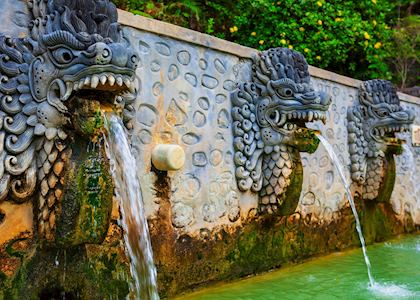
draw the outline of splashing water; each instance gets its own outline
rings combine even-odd
[[[135,282],[136,299],[158,300],[159,296],[157,290],[157,274],[153,259],[153,255],[147,221],[144,210],[143,201],[140,186],[137,175],[136,162],[131,152],[128,140],[121,119],[112,114],[106,121],[109,134],[105,139],[107,154],[110,160],[111,168],[111,172],[114,180],[117,198],[119,199],[120,203],[123,224],[125,245],[131,261],[131,272]]]
[[[317,136],[323,145],[330,157],[341,179],[343,185],[354,216],[356,224],[356,228],[361,244],[368,275],[370,286],[371,288],[375,286],[375,282],[373,277],[371,273],[371,266],[370,261],[368,256],[364,237],[362,231],[359,217],[356,208],[355,203],[350,190],[350,186],[346,178],[342,165],[339,160],[331,145],[322,135],[317,133]]]
[[[416,297],[418,293],[415,293],[409,290],[406,286],[402,285],[398,285],[390,283],[382,283],[374,282],[373,285],[369,286],[369,289],[375,296],[387,299],[398,299]]]

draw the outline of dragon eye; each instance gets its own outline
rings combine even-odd
[[[70,63],[73,59],[74,58],[72,53],[71,50],[70,50],[66,48],[59,48],[55,50],[52,53],[53,56],[56,61],[61,64],[65,64]]]
[[[383,109],[379,110],[377,110],[376,113],[379,117],[386,117],[390,114],[389,113],[387,110]]]
[[[292,89],[290,88],[284,87],[286,88],[280,88],[278,91],[281,96],[286,97],[291,97],[294,93]]]

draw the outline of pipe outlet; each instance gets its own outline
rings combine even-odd
[[[164,171],[171,171],[178,170],[184,166],[185,160],[185,153],[182,147],[178,145],[170,144],[159,144],[153,149],[152,154],[152,162],[155,167],[159,170]]]

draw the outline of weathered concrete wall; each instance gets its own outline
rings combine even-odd
[[[257,195],[239,192],[235,182],[233,160],[230,93],[237,83],[250,80],[250,58],[256,51],[218,40],[214,42],[219,49],[221,43],[225,43],[224,52],[214,49],[211,43],[200,44],[204,35],[179,28],[179,35],[158,26],[166,26],[159,22],[147,20],[153,25],[148,32],[133,28],[126,28],[131,43],[137,46],[143,61],[137,73],[141,85],[137,106],[137,121],[133,141],[139,160],[140,175],[148,203],[148,216],[153,217],[159,206],[153,199],[153,180],[151,173],[151,151],[157,143],[174,143],[182,146],[186,154],[186,163],[183,169],[168,173],[171,181],[172,224],[182,232],[195,232],[204,226],[209,229],[222,224],[235,224],[238,220],[237,211],[243,219],[257,204]],[[329,221],[333,215],[346,205],[345,193],[339,178],[324,148],[320,146],[314,154],[301,154],[304,170],[304,181],[298,210],[303,216],[310,213],[320,220]],[[328,112],[326,126],[319,121],[310,124],[310,128],[319,129],[332,145],[340,160],[346,167],[346,176],[350,180],[349,167],[350,163],[347,139],[347,109],[357,103],[359,81],[311,67],[312,82],[316,89],[328,92],[332,97],[332,103]],[[419,224],[418,214],[420,206],[411,200],[395,195],[400,188],[412,195],[416,192],[407,186],[407,179],[398,178],[392,202],[399,215],[405,212],[398,207],[405,205],[406,209]],[[400,94],[404,105],[414,110],[419,117],[420,99]],[[407,152],[397,161],[399,175],[408,176],[407,157]],[[143,18],[133,17],[128,25],[142,27]],[[411,136],[407,133],[403,138],[411,145]],[[414,150],[414,161],[417,154]]]
[[[140,55],[141,62],[137,72],[139,93],[136,104],[136,121],[132,137],[133,149],[137,158],[139,173],[158,271],[161,296],[170,296],[207,282],[234,278],[264,271],[309,257],[358,245],[353,218],[337,173],[321,145],[314,154],[302,154],[303,172],[303,184],[296,213],[289,216],[257,216],[258,195],[250,192],[244,193],[237,188],[235,176],[230,92],[235,89],[237,83],[250,80],[251,55],[257,54],[255,50],[172,25],[136,16],[120,11],[120,19],[128,38]],[[120,242],[122,238],[118,210],[115,204],[107,239],[102,245],[84,245],[68,252],[52,250],[32,262],[38,271],[27,278],[38,278],[29,285],[25,283],[22,257],[21,252],[31,248],[20,241],[27,238],[29,244],[35,244],[32,203],[12,204],[6,201],[0,204],[0,244],[5,246],[0,252],[0,299],[2,290],[11,290],[11,286],[2,285],[3,277],[16,277],[20,284],[29,290],[41,289],[43,277],[53,268],[56,275],[67,273],[67,280],[59,279],[60,284],[76,291],[87,282],[102,282],[101,288],[89,286],[86,297],[111,290],[123,294],[127,292],[126,278],[127,264]],[[356,199],[368,243],[380,241],[393,235],[415,230],[415,224],[420,225],[420,193],[418,176],[420,169],[420,148],[411,147],[411,135],[401,135],[407,142],[407,151],[397,158],[397,177],[390,203],[368,204]],[[350,179],[347,137],[347,108],[356,104],[360,81],[311,67],[312,82],[316,89],[328,92],[333,97],[325,125],[318,121],[309,126],[321,132],[333,146],[346,170],[346,177]],[[156,170],[151,163],[151,154],[156,144],[179,144],[186,153],[186,163],[180,170],[165,172]],[[4,1],[0,5],[3,14],[13,16],[1,24],[0,32],[25,37],[25,1]],[[416,112],[416,124],[420,123],[420,99],[400,94],[403,105]],[[79,276],[88,273],[86,282]],[[66,262],[73,267],[66,268]]]
[[[231,278],[262,271],[310,256],[359,245],[354,232],[354,223],[341,181],[324,148],[320,146],[314,154],[301,154],[304,170],[303,185],[296,213],[289,217],[257,217],[258,195],[250,192],[244,193],[237,189],[233,159],[230,93],[238,83],[249,80],[251,60],[254,50],[168,24],[120,12],[120,19],[132,44],[138,48],[142,63],[137,72],[140,90],[137,105],[137,119],[133,139],[147,212],[149,218],[162,295],[171,295],[209,281]],[[413,230],[415,224],[420,225],[420,195],[415,184],[419,166],[420,152],[411,146],[411,136],[406,133],[403,137],[412,151],[397,158],[397,179],[391,203],[369,204],[356,199],[368,242],[381,241],[393,235]],[[350,180],[350,159],[347,140],[347,109],[357,103],[360,81],[311,67],[312,82],[316,89],[328,92],[333,97],[325,125],[318,121],[308,126],[320,131],[332,145],[345,169],[347,179]],[[186,152],[186,165],[178,171],[160,172],[151,167],[151,150],[159,143],[179,144]],[[399,94],[403,104],[416,112],[417,120],[420,120],[420,99]]]

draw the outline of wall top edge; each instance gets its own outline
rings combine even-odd
[[[123,25],[150,32],[160,35],[166,36],[183,41],[223,52],[244,58],[250,58],[258,53],[258,50],[244,46],[209,35],[168,23],[137,15],[131,13],[123,10],[118,9],[119,19],[119,23]],[[312,66],[309,66],[309,71],[311,76],[331,81],[348,86],[358,88],[362,81]],[[420,98],[402,93],[399,92],[398,95],[401,101],[403,101],[420,105]]]

